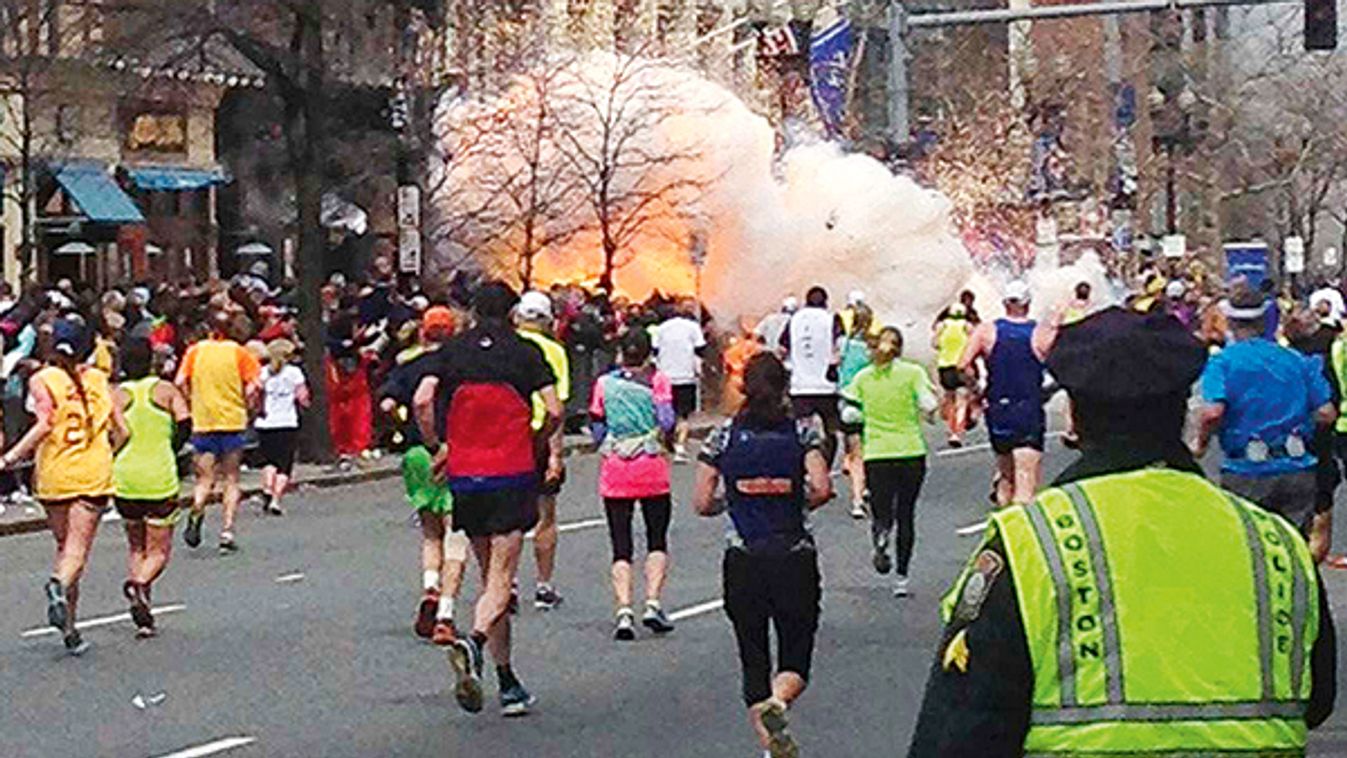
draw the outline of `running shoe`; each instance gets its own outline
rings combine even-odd
[[[137,628],[137,635],[140,636],[140,631],[148,629],[152,632],[155,624],[144,586],[128,579],[123,586],[123,594],[130,602],[130,615]]]
[[[850,514],[853,519],[858,520],[866,519],[867,515],[865,504],[863,500],[853,501]]]
[[[507,612],[511,615],[518,615],[520,606],[518,585],[516,581],[512,586],[507,608]]]
[[[613,635],[615,640],[620,641],[634,641],[636,636],[635,630],[634,614],[630,608],[623,608],[618,611],[616,615],[614,632]]]
[[[220,555],[229,555],[237,552],[239,549],[235,540],[232,532],[221,532],[218,550]]]
[[[772,697],[760,706],[760,718],[769,736],[769,747],[768,752],[771,758],[799,758],[799,749],[789,730],[789,724],[785,704]]]
[[[690,462],[690,458],[685,447],[683,446],[676,446],[673,458],[674,464],[686,464]]]
[[[535,609],[541,611],[551,611],[563,603],[563,597],[556,590],[549,585],[540,585],[537,589],[535,595]]]
[[[482,653],[477,643],[470,637],[457,640],[449,649],[448,654],[450,664],[456,676],[455,693],[456,700],[462,709],[470,713],[479,713],[483,706],[483,695],[481,678],[482,668]]]
[[[263,507],[264,514],[274,516],[284,516],[284,510],[282,509],[274,498],[268,498]]]
[[[959,449],[963,447],[963,441],[957,436],[950,436],[947,441],[948,447],[951,449]]]
[[[57,629],[65,629],[69,620],[69,607],[65,588],[57,577],[50,577],[44,586],[47,602],[47,616],[49,625]]]
[[[661,608],[653,605],[648,605],[642,618],[642,624],[652,632],[658,635],[662,635],[674,631],[675,627]]]
[[[434,631],[440,595],[438,591],[426,589],[418,606],[416,618],[414,624],[414,631],[417,636],[423,639],[430,639]]]
[[[188,520],[183,536],[185,544],[189,547],[194,548],[198,547],[201,543],[202,537],[202,528],[204,520],[204,514],[189,513]]]
[[[434,625],[430,640],[432,644],[442,647],[447,647],[454,644],[458,638],[455,626],[452,620],[437,620]]]
[[[896,577],[893,589],[893,597],[901,598],[910,596],[910,586],[908,576],[899,574]]]
[[[532,707],[536,702],[536,698],[529,693],[520,682],[516,681],[502,689],[500,695],[501,714],[505,717],[519,717],[527,715]]]
[[[90,648],[90,644],[82,638],[82,636],[78,630],[73,630],[64,636],[63,641],[67,654],[74,657],[78,657],[84,654]]]
[[[873,538],[874,548],[873,564],[876,571],[880,574],[888,574],[892,568],[892,560],[888,551],[889,536],[887,531],[875,534]]]

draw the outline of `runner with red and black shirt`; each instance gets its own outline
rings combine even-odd
[[[509,286],[494,281],[483,286],[473,299],[476,326],[446,343],[436,355],[434,367],[418,386],[414,401],[417,421],[427,448],[436,451],[437,469],[446,479],[454,499],[454,528],[469,536],[483,577],[470,637],[458,641],[450,650],[450,661],[457,675],[456,696],[463,709],[475,713],[482,709],[482,648],[488,648],[497,665],[502,713],[508,716],[525,715],[535,700],[514,675],[510,661],[510,623],[507,611],[525,532],[536,525],[538,481],[534,447],[545,443],[561,421],[562,410],[555,388],[556,379],[540,348],[517,335],[508,320],[518,297]],[[547,411],[542,429],[533,430],[530,397],[537,392]],[[445,416],[443,425],[436,423],[437,411]]]

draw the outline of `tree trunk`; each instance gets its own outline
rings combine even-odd
[[[299,50],[302,70],[296,85],[285,92],[286,131],[291,171],[296,192],[299,243],[296,258],[298,283],[300,336],[304,343],[304,364],[312,399],[301,441],[302,449],[308,459],[324,463],[331,459],[331,440],[329,435],[325,356],[325,328],[320,291],[324,285],[325,234],[321,224],[321,203],[323,188],[319,147],[323,141],[323,101],[322,82],[323,58],[320,11],[310,2],[306,12],[297,12],[294,44]]]
[[[615,243],[609,236],[606,224],[603,231],[603,268],[599,283],[600,289],[611,294],[614,290],[614,282],[615,264],[617,248]]]

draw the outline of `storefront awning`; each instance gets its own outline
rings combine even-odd
[[[140,189],[150,191],[190,191],[203,189],[227,181],[227,177],[221,169],[204,170],[175,167],[126,167],[127,174],[133,183]]]
[[[130,196],[121,189],[101,165],[89,164],[68,164],[59,168],[56,173],[57,181],[84,216],[94,222],[112,224],[145,224],[145,219]]]

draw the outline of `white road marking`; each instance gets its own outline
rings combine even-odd
[[[562,524],[558,526],[558,531],[563,533],[572,531],[576,531],[606,525],[606,519],[602,518],[596,518],[581,521]]]
[[[304,580],[306,574],[297,572],[295,573],[286,574],[276,577],[277,578],[273,581],[278,584],[294,583]]]
[[[76,628],[81,631],[132,620],[129,613],[122,613],[110,616],[84,620],[76,623]],[[49,626],[44,626],[23,631],[20,637],[27,638],[58,634],[58,630]],[[151,613],[155,616],[160,616],[185,610],[186,606],[182,604],[175,604],[153,608]]]
[[[980,452],[992,449],[990,443],[977,443],[979,444],[967,445],[961,448],[948,449],[939,451],[935,454],[938,458],[959,456],[975,452]],[[1058,431],[1048,433],[1045,437],[1049,439],[1063,436],[1063,432]]]
[[[157,758],[202,758],[251,744],[257,741],[254,737],[230,737],[220,739],[207,743],[160,756]]]
[[[955,530],[958,535],[963,536],[970,536],[979,534],[985,531],[988,523],[986,520],[963,527],[960,527]]]
[[[702,603],[670,613],[668,618],[672,621],[677,621],[721,609],[724,605],[724,599],[717,599]]]
[[[579,521],[559,524],[557,528],[559,533],[564,533],[593,528],[606,525],[606,519],[602,518],[595,518]],[[536,530],[531,530],[525,533],[524,539],[529,540],[535,539],[536,535]]]

